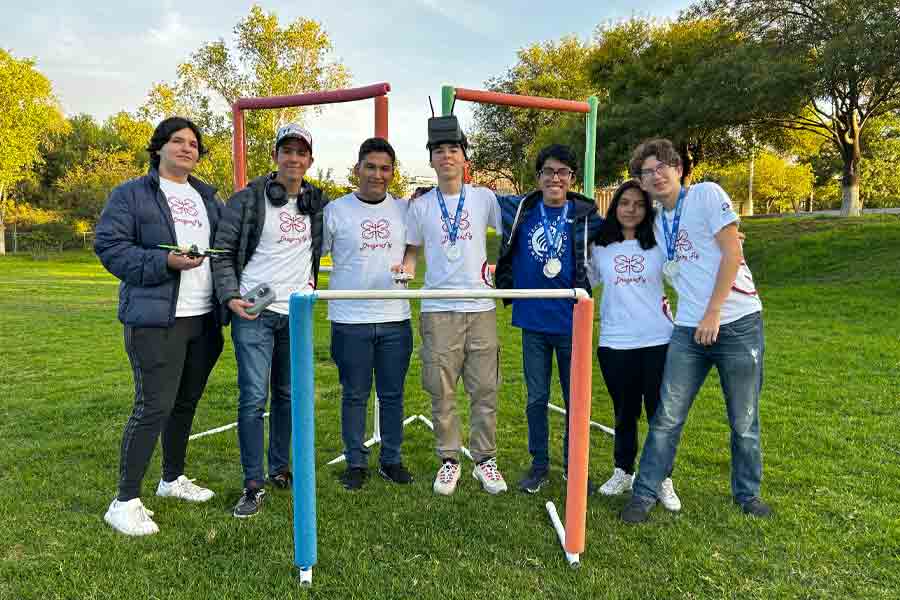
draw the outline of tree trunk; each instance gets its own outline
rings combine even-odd
[[[859,176],[856,172],[847,173],[846,167],[842,182],[842,197],[841,216],[845,217],[852,216],[862,216],[862,205],[859,193]]]
[[[5,193],[6,183],[0,185],[0,256],[6,255],[5,232]]]

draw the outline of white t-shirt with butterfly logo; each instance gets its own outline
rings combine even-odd
[[[502,226],[499,205],[495,194],[487,188],[465,185],[465,198],[456,243],[461,253],[460,259],[452,260],[447,256],[447,250],[450,245],[448,228],[444,222],[437,195],[436,188],[412,201],[408,212],[407,223],[407,244],[424,247],[426,271],[423,289],[489,289],[484,273],[487,259],[486,250],[487,227],[493,227],[500,235]],[[421,312],[482,312],[495,309],[497,305],[493,299],[433,299],[421,301]],[[445,204],[450,222],[455,220],[460,194],[444,196]]]
[[[267,201],[263,228],[257,248],[241,275],[240,293],[244,295],[259,284],[269,284],[275,293],[276,300],[265,309],[279,314],[288,315],[290,293],[312,289],[312,237],[310,216],[297,213],[297,197],[289,197],[287,203],[281,207],[276,207]]]
[[[175,227],[177,246],[195,246],[202,251],[209,248],[211,231],[206,207],[198,191],[188,183],[179,183],[160,176],[160,188],[168,203]],[[210,312],[213,308],[213,288],[210,262],[207,257],[198,267],[180,272],[180,281],[175,316],[180,317],[198,316]]]
[[[352,193],[328,203],[324,211],[323,254],[331,254],[333,264],[328,286],[330,290],[372,290],[403,289],[392,280],[391,265],[402,263],[406,242],[406,221],[408,204],[406,200],[394,198],[389,194],[379,203],[366,203]],[[328,302],[328,319],[338,323],[353,324],[398,322],[410,319],[410,306],[408,300],[332,300]]]
[[[722,253],[715,236],[723,228],[739,220],[728,195],[720,186],[712,182],[703,182],[691,186],[683,202],[680,224],[675,244],[676,259],[679,265],[678,274],[672,283],[678,294],[678,303],[675,323],[679,326],[696,327],[702,319],[713,292],[720,264]],[[723,325],[762,310],[762,304],[755,287],[752,274],[743,259],[732,288],[721,310],[719,322]],[[662,222],[663,210],[660,206],[655,223],[655,236],[665,254],[665,240]],[[665,214],[671,229],[674,212],[666,210]]]
[[[600,327],[599,346],[623,350],[650,347],[668,344],[674,327],[663,285],[662,268],[664,257],[657,246],[644,251],[637,240],[626,240],[605,246],[595,245],[591,247],[591,262],[588,270],[592,284],[602,284],[602,300],[600,306]]]

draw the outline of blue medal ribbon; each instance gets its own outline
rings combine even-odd
[[[560,214],[554,222],[556,235],[552,236],[551,227],[547,215],[543,201],[539,203],[540,208],[542,223],[547,244],[547,259],[548,261],[561,255],[564,252],[561,248],[559,255],[556,254],[557,250],[557,246],[562,236],[563,229],[565,225],[569,206],[568,200]]]
[[[682,186],[677,200],[671,228],[670,230],[665,208],[660,213],[663,227],[662,228],[666,243],[667,257],[670,262],[676,260],[676,245],[684,199],[686,195],[686,188]]]
[[[442,220],[448,229],[448,235],[451,246],[455,246],[458,235],[465,198],[465,183],[461,188],[460,195],[454,219],[451,223],[445,201],[439,188],[436,188],[436,192],[440,209],[442,214]]]

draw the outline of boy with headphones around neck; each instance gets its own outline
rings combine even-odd
[[[313,162],[311,134],[305,129],[294,123],[282,126],[277,132],[273,154],[278,171],[253,180],[229,199],[215,241],[215,247],[226,251],[211,263],[217,294],[226,309],[223,322],[230,321],[238,369],[238,433],[245,488],[233,511],[234,517],[245,518],[258,514],[264,494],[265,477],[263,451],[265,409],[271,384],[270,431],[268,453],[269,482],[277,488],[290,489],[292,481],[289,460],[291,429],[288,300],[291,293],[316,287],[321,255],[324,205],[328,202],[320,190],[303,179]],[[276,300],[258,314],[247,314],[250,304],[241,297],[259,284],[266,284],[275,292]]]

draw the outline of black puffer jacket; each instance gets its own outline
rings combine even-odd
[[[222,217],[215,240],[215,248],[225,250],[226,254],[214,257],[211,264],[216,294],[222,306],[222,324],[230,324],[231,312],[227,307],[229,300],[240,297],[240,282],[241,274],[256,250],[264,227],[266,211],[265,185],[272,175],[265,175],[252,180],[247,187],[235,193],[227,202],[222,212]],[[321,257],[323,230],[323,210],[328,201],[320,189],[304,180],[298,206],[309,206],[312,243],[312,265],[313,283],[317,285]]]

